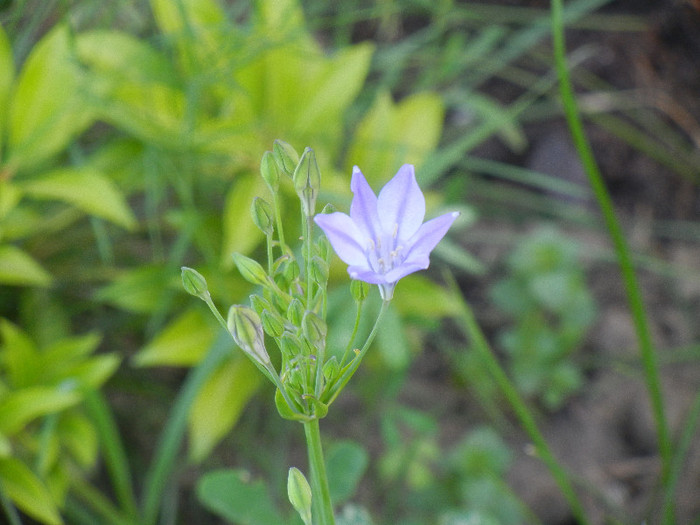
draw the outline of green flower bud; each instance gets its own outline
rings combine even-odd
[[[278,166],[271,151],[267,151],[262,155],[260,170],[262,177],[272,193],[278,192],[280,177]]]
[[[258,228],[267,236],[272,235],[274,228],[274,212],[272,206],[267,201],[260,197],[255,197],[252,203],[251,210],[253,221]]]
[[[182,266],[181,270],[181,274],[183,286],[188,293],[201,299],[204,300],[209,297],[209,293],[207,283],[204,277],[197,271],[191,268]]]
[[[287,319],[296,327],[300,327],[304,314],[304,306],[298,298],[294,298],[291,302],[287,311]]]
[[[265,332],[272,337],[280,337],[284,333],[285,327],[285,321],[278,313],[268,310],[263,310],[261,316],[262,325]]]
[[[273,142],[273,155],[279,169],[289,176],[292,176],[296,167],[299,162],[299,156],[295,149],[290,144],[278,139]]]
[[[304,151],[300,160],[293,174],[293,180],[295,189],[302,203],[303,210],[306,216],[311,217],[314,215],[316,201],[320,187],[320,171],[317,164],[315,154],[312,149],[307,147]]]
[[[312,492],[309,484],[301,471],[294,467],[289,470],[287,487],[289,500],[292,505],[299,514],[305,525],[312,525],[312,520],[311,504],[312,498]]]
[[[302,321],[302,331],[307,340],[316,348],[323,348],[325,344],[327,332],[327,325],[321,318],[311,311],[306,311]]]
[[[288,283],[292,283],[300,275],[300,271],[299,266],[295,259],[290,259],[286,261],[282,267],[282,274],[285,279]]]
[[[327,262],[319,256],[313,256],[311,263],[311,269],[312,277],[317,284],[324,286],[328,280],[329,272],[329,268]]]
[[[338,361],[336,356],[332,356],[323,366],[323,370],[324,378],[329,382],[333,381],[338,374],[340,370]]]
[[[295,358],[303,354],[302,343],[295,335],[288,331],[283,333],[279,340],[280,351],[285,358],[290,361]]]
[[[319,257],[325,261],[326,265],[330,264],[330,260],[332,252],[330,243],[325,235],[318,237],[316,244],[316,251]]]
[[[250,308],[240,305],[235,305],[230,308],[228,316],[227,325],[228,329],[237,345],[252,359],[266,367],[270,365],[271,361],[264,345],[264,337],[262,325],[260,318],[257,313]]]
[[[263,310],[274,310],[271,303],[267,299],[260,295],[254,294],[249,296],[251,305],[256,312],[260,315],[262,314]]]
[[[234,262],[243,278],[247,281],[253,284],[264,285],[268,285],[268,278],[266,273],[262,266],[256,261],[239,253],[234,253],[233,256]]]
[[[351,280],[351,293],[354,300],[358,303],[362,303],[366,299],[369,294],[370,289],[370,285],[364,281],[356,280]]]

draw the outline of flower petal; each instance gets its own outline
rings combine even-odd
[[[354,195],[350,209],[350,216],[357,226],[367,237],[375,242],[380,238],[378,229],[380,225],[377,212],[377,198],[359,168],[354,166],[351,182],[351,189]]]
[[[324,232],[337,255],[348,265],[358,265],[369,269],[369,265],[365,251],[365,247],[367,241],[364,235],[358,228],[354,221],[346,214],[339,212],[335,212],[330,214],[319,214],[314,217],[314,221]]]
[[[391,270],[385,274],[385,280],[390,283],[394,283],[407,275],[427,268],[430,260],[426,257],[424,261],[417,261],[414,263],[407,264],[405,263]]]
[[[383,188],[380,192],[377,203],[378,215],[384,232],[390,235],[396,235],[400,241],[410,239],[417,231],[425,218],[425,198],[417,183],[413,165],[405,164],[399,169],[397,173]]]
[[[438,243],[445,235],[454,221],[459,216],[459,212],[453,212],[442,215],[427,222],[422,225],[408,243],[408,249],[402,265],[421,265],[425,263],[432,251]],[[428,268],[426,264],[423,268]]]
[[[359,280],[366,282],[370,284],[385,284],[386,282],[384,275],[378,273],[373,270],[369,269],[365,266],[356,266],[348,266],[348,273],[352,279]]]

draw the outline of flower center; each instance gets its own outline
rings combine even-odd
[[[369,239],[367,251],[367,255],[370,266],[372,270],[380,274],[385,274],[396,267],[402,264],[404,256],[402,252],[404,251],[404,246],[398,243],[398,224],[395,224],[390,235],[380,231],[381,236],[375,239]]]

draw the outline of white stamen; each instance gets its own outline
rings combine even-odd
[[[394,239],[398,238],[397,237],[398,231],[399,226],[398,223],[395,223],[393,230],[392,237]]]

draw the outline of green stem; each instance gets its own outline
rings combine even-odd
[[[358,368],[363,358],[377,334],[381,320],[391,301],[383,301],[381,308],[373,327],[361,350],[357,354],[355,358],[347,366],[341,377],[332,387],[328,393],[328,400],[323,402],[329,405],[332,403],[352,377]]]
[[[315,419],[303,423],[304,427],[308,453],[311,478],[312,496],[313,523],[317,525],[335,525],[333,510],[323,454],[321,441],[319,419]]]
[[[348,344],[343,355],[339,366],[341,369],[344,367],[352,349],[360,324],[362,308],[364,301],[357,301],[357,311],[354,325],[352,333],[349,339]]]
[[[287,253],[287,248],[285,240],[280,208],[279,201],[276,191],[272,191],[273,206],[275,215],[275,219],[277,227],[278,236],[282,253],[284,254]]]
[[[672,457],[671,439],[665,414],[657,362],[641,292],[635,273],[631,255],[621,227],[616,217],[612,200],[607,190],[583,128],[566,62],[562,0],[551,0],[552,27],[555,63],[559,80],[560,94],[571,136],[580,158],[604,218],[605,223],[614,246],[623,279],[628,302],[632,315],[641,355],[645,376],[645,380],[655,421],[659,450],[662,462],[662,485],[665,485],[668,479]]]
[[[480,356],[482,361],[514,411],[516,416],[533,443],[539,457],[549,469],[552,476],[566,499],[577,522],[582,525],[587,525],[589,522],[586,517],[583,507],[570,483],[566,472],[555,458],[539,429],[531,412],[504,371],[478,325],[469,306],[462,298],[457,289],[456,284],[453,280],[453,290],[461,307],[461,316],[464,327],[472,343],[474,349]]]

